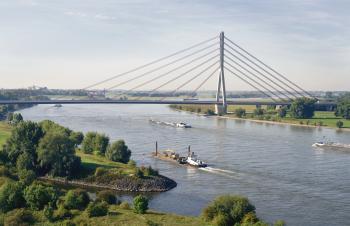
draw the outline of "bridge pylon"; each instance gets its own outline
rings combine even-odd
[[[218,81],[218,86],[216,96],[216,101],[219,102],[221,98],[222,104],[216,104],[215,107],[215,113],[219,115],[226,114],[227,112],[226,90],[225,86],[224,67],[224,50],[225,48],[224,43],[225,45],[224,38],[225,40],[224,32],[221,32],[220,35],[220,69]]]

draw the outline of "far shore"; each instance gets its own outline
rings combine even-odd
[[[266,123],[270,124],[281,125],[287,125],[300,127],[315,128],[324,128],[331,129],[339,131],[343,131],[350,132],[350,128],[336,128],[328,126],[318,126],[312,125],[300,124],[288,122],[281,122],[273,121],[261,120],[250,118],[239,118],[232,115],[232,116],[225,115],[219,116],[221,115],[208,115],[200,113],[188,111],[186,110],[181,110],[172,108],[172,110],[194,114],[201,116],[212,117],[222,118],[236,120],[245,121],[254,122],[262,124]]]

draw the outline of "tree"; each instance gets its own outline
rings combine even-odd
[[[302,97],[304,98],[298,98],[293,101],[290,108],[290,113],[292,117],[300,119],[311,118],[314,116],[315,106],[316,101],[317,100],[308,98]]]
[[[70,129],[66,127],[64,127],[52,121],[48,120],[45,120],[40,122],[40,126],[42,127],[45,134],[55,132],[60,132],[66,135],[70,138],[74,145],[76,147],[81,144],[84,135],[80,132],[75,132]]]
[[[68,209],[77,209],[82,210],[86,208],[90,201],[90,199],[87,192],[85,190],[79,189],[75,189],[73,190],[69,190],[66,194],[64,198],[64,207]]]
[[[40,165],[40,173],[45,174],[47,173],[53,176],[72,176],[74,172],[80,168],[80,157],[75,156],[75,145],[67,134],[60,132],[48,132],[41,140],[37,151],[38,155],[38,161]]]
[[[220,222],[224,222],[227,225],[233,225],[237,223],[240,223],[246,214],[251,212],[255,213],[255,207],[251,204],[247,198],[239,196],[233,195],[234,196],[228,195],[224,195],[217,198],[208,206],[204,209],[202,215],[206,221],[218,221],[217,217],[220,218]]]
[[[107,203],[103,201],[101,202],[90,203],[86,209],[86,214],[87,212],[88,217],[93,217],[106,216],[108,213],[108,203]]]
[[[338,128],[342,128],[343,126],[343,122],[342,121],[338,121],[337,120],[336,125]]]
[[[287,107],[284,106],[284,107],[279,108],[278,111],[278,116],[282,118],[286,117],[287,113]]]
[[[19,113],[13,113],[12,120],[8,122],[10,122],[12,124],[16,125],[21,122],[23,121],[23,116]]]
[[[337,107],[335,113],[335,115],[339,117],[343,117],[345,119],[349,120],[350,118],[350,93],[348,93],[344,95],[337,100]]]
[[[102,155],[105,154],[106,151],[109,144],[109,137],[104,134],[99,134],[96,132],[88,132],[85,136],[82,145],[82,151],[83,149],[84,153],[91,154],[93,153]]]
[[[240,118],[241,118],[246,115],[246,110],[242,108],[239,108],[235,110],[235,115]]]
[[[39,184],[35,184],[35,183],[25,188],[24,193],[24,200],[25,198],[27,204],[31,209],[36,210],[41,210],[47,205],[52,206],[52,207],[56,205],[56,201],[58,200],[58,194],[57,190],[50,186],[46,186]]]
[[[102,191],[98,192],[97,196],[96,201],[100,202],[104,201],[109,204],[115,204],[117,203],[117,199],[115,193],[112,193],[114,192],[107,190]]]
[[[0,212],[7,212],[16,208],[19,208],[24,206],[25,201],[23,197],[23,184],[19,182],[8,182],[6,183],[0,187]]]
[[[80,145],[82,142],[84,138],[84,134],[81,132],[75,132],[73,131],[70,135],[71,140],[72,140],[76,147]]]
[[[4,146],[4,151],[7,155],[10,161],[13,165],[16,164],[17,159],[20,154],[24,153],[28,153],[35,162],[37,157],[36,153],[36,149],[39,143],[39,141],[44,135],[42,128],[37,123],[29,121],[24,121],[20,123],[12,130],[11,135]]]
[[[140,195],[136,196],[133,200],[134,210],[135,213],[142,214],[146,213],[146,212],[148,209],[148,200],[145,196]]]
[[[107,149],[106,156],[109,160],[117,162],[128,163],[129,160],[131,155],[131,151],[129,150],[127,144],[126,146],[124,140],[119,140],[115,142]]]
[[[35,170],[35,164],[36,164],[33,156],[27,152],[23,152],[25,153],[20,154],[17,159],[16,161],[16,165],[17,171],[26,170]]]

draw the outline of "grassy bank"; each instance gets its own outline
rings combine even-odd
[[[2,146],[10,135],[11,131],[11,126],[9,125],[5,122],[0,121],[0,147],[2,147]]]
[[[246,115],[242,119],[247,119],[274,122],[278,122],[292,124],[300,125],[321,126],[329,127],[333,128],[337,128],[336,124],[339,120],[343,122],[343,128],[350,128],[350,120],[346,120],[340,117],[335,117],[334,112],[316,111],[314,117],[307,119],[300,119],[292,118],[289,114],[284,118],[277,117],[276,114],[267,114],[258,117],[253,115],[253,112],[256,107],[255,105],[236,105],[232,106],[228,106],[228,113],[225,117],[238,118],[234,113],[235,109],[241,108],[246,110]],[[214,106],[210,105],[178,105],[174,106],[170,106],[174,109],[188,111],[190,112],[206,114],[208,111],[214,111]],[[266,110],[267,106],[262,106],[261,107]]]

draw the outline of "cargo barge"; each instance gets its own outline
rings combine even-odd
[[[156,151],[154,152],[152,152],[152,156],[161,160],[172,162],[181,165],[185,165],[195,167],[199,167],[197,168],[203,167],[207,167],[208,165],[201,160],[190,150],[190,145],[188,148],[188,155],[186,156],[181,156],[173,150],[167,149],[169,150],[162,151],[158,151],[158,146],[156,142]]]

